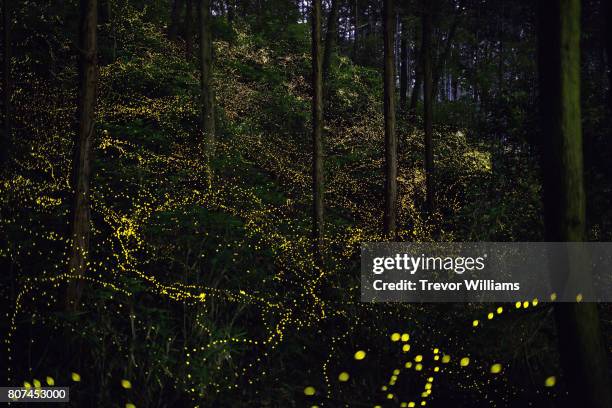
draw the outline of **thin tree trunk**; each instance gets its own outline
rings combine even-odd
[[[312,103],[313,127],[312,131],[313,149],[313,166],[312,170],[313,184],[313,245],[315,265],[321,268],[323,263],[322,258],[322,252],[324,228],[324,191],[323,144],[322,140],[323,122],[323,77],[321,37],[321,0],[313,0],[312,5],[312,15],[311,19],[312,29],[312,80],[313,94]]]
[[[322,67],[324,84],[327,84],[327,80],[332,57],[337,35],[338,12],[339,4],[339,0],[332,0],[330,11],[328,15],[327,28],[325,40],[325,44]]]
[[[189,62],[192,58],[193,52],[193,27],[192,29],[193,21],[193,0],[186,0],[186,6],[185,23],[184,21],[185,29],[185,48],[186,58]]]
[[[175,0],[172,2],[172,6],[170,20],[170,24],[168,30],[168,38],[172,41],[176,41],[179,27],[180,23],[180,19],[181,9],[183,4],[182,0]]]
[[[384,106],[385,128],[385,168],[386,166],[385,193],[384,234],[390,238],[395,238],[396,232],[397,204],[397,138],[395,130],[396,125],[395,110],[395,83],[394,60],[394,37],[395,17],[393,0],[385,0],[383,7],[384,52]]]
[[[92,140],[94,136],[95,120],[95,109],[97,85],[97,40],[96,36],[97,20],[97,0],[81,0],[81,21],[79,37],[79,88],[77,118],[78,129],[74,146],[73,171],[73,187],[74,193],[71,224],[71,245],[69,263],[69,273],[75,277],[68,286],[66,301],[67,309],[72,310],[77,309],[83,290],[83,281],[77,278],[84,275],[87,268],[89,247],[90,223],[90,182],[92,155]]]
[[[406,19],[403,19],[401,26],[400,53],[400,97],[399,95],[400,103],[400,110],[406,109],[407,100],[408,80],[408,43],[407,39],[408,35],[408,27]]]
[[[8,161],[11,138],[11,100],[12,94],[11,71],[11,40],[10,36],[11,30],[11,8],[10,6],[11,0],[3,0],[3,8],[2,12],[3,16],[3,108],[3,129],[2,146],[0,146],[0,166],[5,167]]]
[[[585,237],[585,206],[580,99],[580,0],[540,0],[538,10],[538,56],[539,70],[544,188],[545,237],[547,241],[582,241]],[[592,408],[612,408],[612,398],[606,352],[600,329],[596,303],[562,303],[554,306],[558,332],[562,368],[569,388],[569,401],[563,401],[564,406]],[[568,278],[577,272],[567,269]]]
[[[198,0],[199,30],[200,45],[199,49],[200,51],[199,60],[200,64],[201,102],[201,120],[204,137],[205,150],[208,162],[213,157],[215,149],[215,134],[216,130],[215,123],[215,113],[214,90],[212,82],[212,60],[213,56],[211,23],[210,12],[210,0]]]
[[[425,138],[424,142],[425,148],[425,165],[426,187],[426,211],[431,214],[435,207],[434,176],[433,141],[433,88],[431,47],[432,43],[432,12],[431,5],[425,0],[424,9],[424,13],[422,19],[422,47],[424,90],[424,117],[423,115]]]

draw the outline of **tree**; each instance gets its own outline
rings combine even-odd
[[[328,15],[327,28],[325,40],[325,45],[323,59],[322,68],[324,83],[327,83],[328,74],[335,45],[337,34],[337,26],[339,2],[338,0],[332,0],[330,10]]]
[[[3,19],[3,126],[2,144],[0,147],[0,166],[6,166],[8,159],[8,152],[11,141],[11,100],[12,94],[11,71],[11,39],[10,35],[11,31],[11,15],[10,0],[3,0],[3,7],[2,11]]]
[[[324,196],[323,151],[322,135],[323,125],[323,80],[321,52],[321,0],[313,0],[312,5],[312,16],[311,20],[312,30],[312,85],[313,93],[312,104],[313,126],[312,132],[313,148],[313,168],[312,172],[313,182],[313,241],[315,262],[319,267],[322,266],[322,256],[321,252],[323,243],[324,225]]]
[[[430,213],[434,210],[435,204],[434,177],[433,138],[433,90],[432,67],[432,57],[431,53],[432,43],[432,17],[433,11],[429,2],[425,0],[422,18],[422,54],[424,93],[424,112],[423,116],[425,139],[424,138],[425,152],[426,199],[426,210]]]
[[[540,0],[538,6],[538,58],[540,93],[541,134],[543,162],[545,236],[548,241],[572,242],[585,240],[585,214],[586,202],[584,189],[580,94],[580,0]],[[608,408],[612,406],[612,399],[606,353],[600,330],[596,303],[559,303],[555,308],[562,367],[569,384],[569,406]]]
[[[215,145],[215,134],[216,130],[215,123],[215,114],[214,89],[212,83],[212,59],[213,55],[211,22],[210,15],[210,0],[198,0],[200,51],[199,59],[200,63],[201,107],[201,116],[202,130],[204,134],[204,139],[206,155],[208,161],[214,155]]]
[[[384,234],[388,237],[394,237],[396,233],[397,203],[397,138],[395,130],[396,125],[395,110],[395,84],[394,53],[395,17],[393,0],[385,0],[383,5],[384,55],[384,107],[385,129],[385,200],[384,225]]]
[[[441,76],[445,63],[449,60],[450,55],[453,41],[457,30],[459,19],[459,14],[461,11],[461,6],[460,4],[454,16],[453,21],[446,38],[444,49],[441,55],[438,56],[436,65],[435,70],[433,76],[433,85],[432,98],[436,98],[438,94],[438,90]]]
[[[607,61],[608,80],[609,92],[609,102],[610,112],[612,112],[612,2],[604,0],[602,0],[602,6],[604,9],[604,18],[605,42]]]
[[[74,147],[72,184],[74,193],[72,206],[71,227],[71,243],[69,263],[69,272],[76,278],[70,282],[67,292],[67,308],[72,310],[76,308],[81,297],[83,288],[83,281],[78,278],[84,275],[87,268],[89,247],[90,223],[90,182],[92,155],[92,140],[94,135],[95,121],[95,107],[97,87],[97,0],[81,0],[80,5],[79,62],[79,88],[77,112],[77,129]]]

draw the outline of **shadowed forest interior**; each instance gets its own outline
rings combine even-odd
[[[2,0],[2,128],[0,168],[0,279],[2,344],[0,386],[27,387],[70,386],[70,406],[87,407],[559,407],[612,408],[612,309],[608,303],[556,303],[543,299],[516,299],[516,303],[367,303],[360,300],[360,249],[363,242],[392,241],[427,242],[612,241],[612,2],[604,0],[34,0]]]

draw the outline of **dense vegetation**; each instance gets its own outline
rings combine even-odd
[[[17,4],[4,0],[10,13],[10,80],[3,82],[3,95],[11,94],[3,118],[6,134],[0,193],[1,274],[3,353],[7,385],[69,385],[73,406],[422,406],[556,406],[568,387],[560,363],[552,305],[525,298],[514,304],[372,304],[360,302],[359,262],[361,242],[384,240],[385,184],[382,3],[367,0],[323,2],[324,18],[336,6],[337,32],[329,66],[324,72],[322,140],[324,155],[325,226],[318,260],[312,249],[312,108],[310,3],[279,0],[260,2],[212,1],[211,23],[214,101],[214,155],[203,117],[199,20],[183,1],[104,0],[99,6],[97,99],[92,143],[89,246],[83,276],[71,274],[74,149],[79,82],[79,6],[76,1],[27,1]],[[428,203],[424,151],[421,46],[423,4],[406,1],[394,9],[397,82],[396,130],[398,148],[396,241],[540,241],[545,239],[542,198],[535,7],[528,1],[436,1],[432,6],[433,146],[435,205]],[[611,106],[609,38],[605,36],[604,1],[582,1],[582,129],[584,135],[587,240],[608,241],[612,238],[610,203]],[[607,350],[612,342],[611,308],[600,304],[601,327]],[[66,308],[67,287],[74,281],[83,282],[77,308]]]

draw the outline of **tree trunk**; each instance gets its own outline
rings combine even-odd
[[[10,36],[11,30],[11,8],[10,6],[11,0],[3,0],[3,8],[2,12],[3,16],[3,108],[3,127],[2,146],[0,146],[0,166],[5,167],[8,162],[10,143],[11,145],[11,100],[12,94],[11,71],[11,40]]]
[[[397,204],[397,139],[395,129],[396,124],[395,111],[395,83],[394,60],[394,37],[395,17],[393,0],[385,0],[383,8],[384,50],[384,106],[385,128],[385,167],[386,165],[385,194],[384,235],[390,238],[395,238],[396,232]]]
[[[176,41],[178,33],[180,22],[180,17],[182,5],[183,5],[182,0],[175,0],[172,2],[172,6],[170,20],[170,24],[168,30],[168,38],[172,41]]]
[[[313,0],[312,5],[312,16],[311,20],[312,28],[312,82],[313,94],[312,103],[313,127],[312,131],[313,149],[313,168],[312,172],[313,182],[313,242],[314,258],[316,266],[322,267],[322,252],[324,228],[324,193],[323,150],[322,134],[323,126],[323,79],[321,51],[321,0]]]
[[[214,90],[212,82],[212,60],[213,56],[211,23],[210,12],[210,0],[198,0],[199,4],[198,10],[199,20],[200,56],[199,60],[200,64],[201,104],[201,119],[202,129],[204,136],[205,152],[208,161],[214,156],[215,146],[215,113]]]
[[[88,261],[90,226],[90,180],[92,156],[92,140],[94,136],[95,120],[95,109],[97,85],[97,41],[96,37],[97,21],[97,0],[81,0],[80,4],[81,12],[81,20],[79,38],[79,88],[77,118],[78,129],[74,145],[73,172],[72,180],[74,193],[71,222],[71,245],[69,263],[69,272],[74,278],[68,286],[66,301],[67,309],[72,310],[77,309],[83,290],[83,281],[78,278],[85,274]]]
[[[400,110],[406,109],[407,100],[408,80],[408,27],[407,22],[404,18],[401,25],[400,53]]]
[[[185,48],[186,58],[188,62],[192,59],[193,51],[193,31],[192,27],[193,23],[193,0],[186,0],[186,12],[184,25],[185,25]]]
[[[337,26],[339,2],[338,0],[332,0],[331,4],[331,8],[328,16],[326,36],[325,39],[325,45],[323,59],[323,64],[322,68],[323,72],[324,83],[327,84],[327,80],[332,57],[336,39],[337,35]]]
[[[432,12],[431,5],[425,0],[424,5],[424,12],[422,18],[422,56],[423,68],[424,90],[424,114],[423,118],[425,137],[424,141],[425,147],[425,165],[426,187],[426,211],[431,214],[435,207],[434,176],[433,141],[433,89],[431,49],[432,43]]]
[[[583,181],[583,165],[580,96],[580,0],[540,0],[538,10],[538,52],[541,115],[544,194],[545,236],[547,241],[583,241],[585,236],[585,195]],[[562,368],[569,387],[569,401],[563,401],[564,406],[578,406],[588,408],[612,408],[612,398],[606,352],[599,325],[596,303],[565,303],[555,305],[555,311],[558,333]]]

